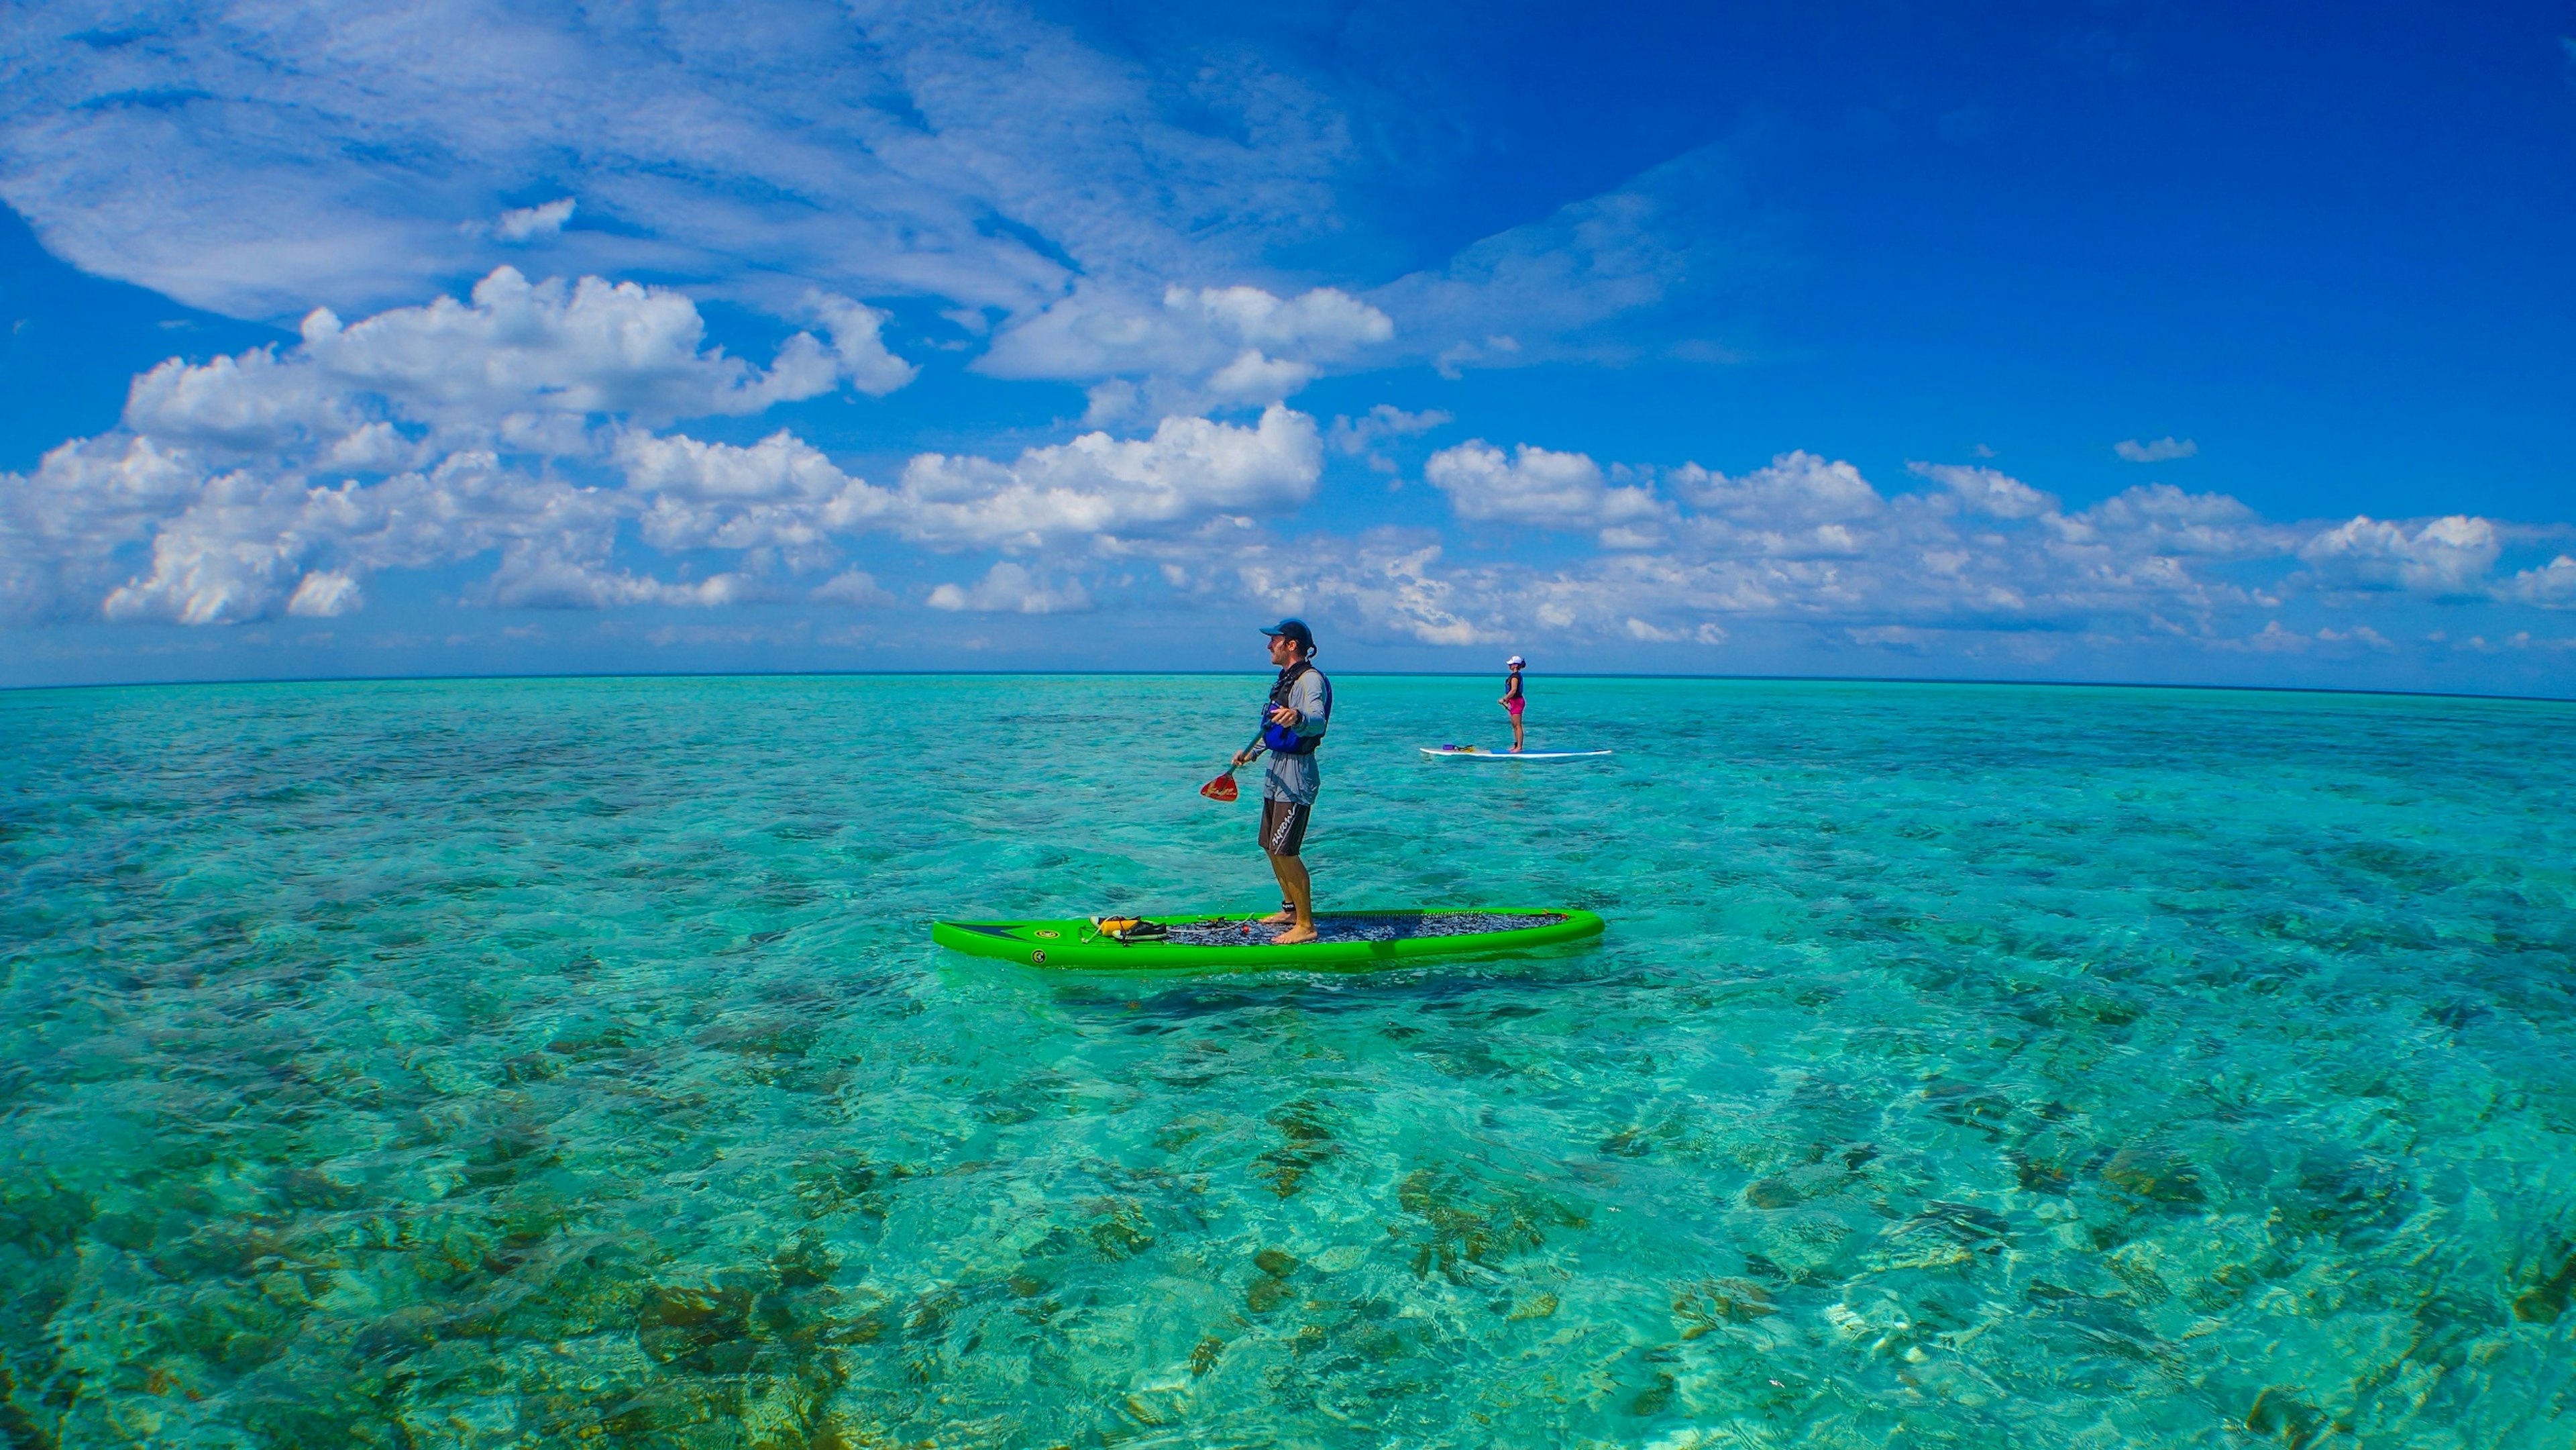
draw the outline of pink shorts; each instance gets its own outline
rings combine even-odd
[[[1525,704],[1524,698],[1509,698],[1505,703],[1505,707],[1510,715],[1518,718],[1523,712]]]

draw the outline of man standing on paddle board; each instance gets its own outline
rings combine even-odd
[[[1516,654],[1507,660],[1507,677],[1504,694],[1500,701],[1509,714],[1513,736],[1512,753],[1521,753],[1524,745],[1523,713],[1525,706],[1524,683],[1522,673],[1526,663],[1524,658]]]
[[[1286,618],[1264,629],[1270,660],[1279,671],[1265,710],[1259,747],[1271,755],[1264,777],[1260,840],[1284,895],[1282,910],[1263,920],[1287,928],[1271,940],[1278,945],[1316,940],[1310,875],[1300,859],[1302,843],[1320,786],[1320,770],[1314,754],[1328,726],[1332,694],[1329,680],[1311,663],[1316,647],[1310,628],[1300,619]],[[1248,746],[1234,757],[1237,768],[1252,760],[1256,748]]]

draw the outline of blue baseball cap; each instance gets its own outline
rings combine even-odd
[[[1261,632],[1268,636],[1289,638],[1310,652],[1315,648],[1314,637],[1308,625],[1300,619],[1290,617],[1281,619],[1276,625],[1263,628]]]

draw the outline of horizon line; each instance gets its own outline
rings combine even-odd
[[[296,685],[642,680],[1114,677],[1258,677],[1260,669],[999,669],[965,670],[906,669],[886,670],[577,671],[301,676],[251,676],[202,680],[172,679],[87,683],[0,685],[0,695],[57,691]],[[2038,680],[1961,676],[1912,676],[1553,671],[1541,678],[1600,680],[1664,680],[1763,683],[1917,685],[2197,691],[2495,701],[2576,705],[2576,696],[2384,688],[2098,680]],[[1495,671],[1353,670],[1339,673],[1350,678],[1474,679],[1491,676]]]

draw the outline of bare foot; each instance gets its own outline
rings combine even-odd
[[[1318,939],[1318,931],[1311,925],[1294,926],[1271,939],[1271,944],[1283,945],[1310,942]]]
[[[1287,925],[1295,920],[1293,912],[1285,908],[1281,910],[1255,919],[1258,924],[1267,925]]]

